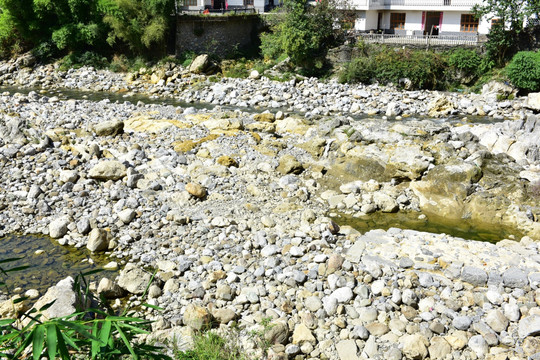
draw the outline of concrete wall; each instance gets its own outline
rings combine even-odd
[[[411,12],[406,12],[405,30],[410,31],[417,31],[422,30],[422,11],[409,11]]]
[[[248,48],[257,42],[257,30],[260,23],[260,19],[258,15],[243,15],[209,16],[177,15],[176,40],[176,55],[186,51],[192,51],[196,53],[205,53],[223,56],[230,54],[236,50]]]

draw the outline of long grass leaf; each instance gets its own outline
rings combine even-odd
[[[89,339],[90,339],[98,341],[100,340],[95,336],[90,333],[88,327],[81,324],[81,323],[73,321],[67,321],[59,319],[55,320],[63,326],[74,330],[78,333]]]
[[[32,346],[33,348],[33,359],[35,360],[39,360],[44,346],[44,334],[45,330],[44,326],[40,324],[35,327],[35,331],[34,333]]]
[[[64,336],[58,327],[56,326],[57,343],[58,353],[62,359],[63,360],[69,360],[69,352],[67,348],[66,344],[64,340]]]
[[[12,268],[5,270],[6,273],[20,271],[27,269],[31,267],[30,265],[23,265],[25,266],[20,266]]]
[[[121,328],[118,324],[114,323],[114,325],[123,341],[127,348],[131,354],[134,360],[138,360],[138,356],[133,349],[129,341],[124,333]]]
[[[101,347],[101,343],[99,341],[93,340],[92,339],[91,350],[91,359],[95,359],[97,356],[99,352]],[[95,335],[97,335],[98,331],[99,322],[94,320],[92,328],[92,333]]]
[[[12,262],[17,261],[23,259],[23,257],[13,257],[15,258],[11,258],[0,260],[0,264]]]
[[[16,319],[3,319],[1,320],[0,321],[0,326],[3,326],[10,325],[17,321]]]
[[[58,341],[56,329],[57,329],[55,325],[53,324],[48,324],[47,327],[46,339],[47,345],[47,349],[49,360],[53,360],[56,358],[57,354],[57,347]]]
[[[154,305],[153,305],[146,303],[142,303],[141,305],[145,307],[160,311],[163,311],[164,309],[164,308]]]
[[[18,358],[21,353],[32,343],[35,331],[35,327],[26,337],[22,343],[18,346],[17,350],[14,355],[14,358]]]
[[[56,299],[53,300],[47,303],[41,307],[39,309],[40,312],[46,311],[48,309],[58,300]]]
[[[108,319],[104,321],[102,326],[101,329],[99,337],[102,342],[106,344],[108,344],[111,336],[112,322]]]

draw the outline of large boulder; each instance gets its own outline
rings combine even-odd
[[[40,309],[46,305],[54,301],[53,305],[41,312],[43,317],[42,320],[50,319],[67,316],[73,314],[81,304],[77,293],[74,289],[74,280],[72,277],[68,277],[58,282],[55,286],[48,289],[44,296],[41,297],[33,306],[34,309]]]
[[[118,281],[118,285],[122,288],[133,294],[138,295],[143,294],[152,277],[151,274],[138,267],[132,263],[128,263],[125,267],[120,273]]]
[[[192,62],[189,68],[189,71],[196,74],[201,74],[206,73],[206,72],[211,65],[210,60],[208,54],[204,54],[197,56]]]
[[[525,107],[535,111],[540,111],[540,93],[529,93],[527,97],[527,101],[525,103]]]
[[[473,190],[472,185],[478,181],[482,175],[481,169],[475,165],[458,161],[453,163],[435,166],[423,180],[411,183],[410,187],[419,199],[421,210],[429,214],[435,214],[451,220],[458,220],[462,218],[464,211],[464,203],[466,198]]]
[[[126,168],[121,162],[114,160],[100,162],[96,165],[89,171],[88,176],[93,179],[106,181],[111,180],[115,181],[120,179],[126,176],[127,172]]]
[[[485,84],[482,88],[482,96],[489,102],[495,102],[501,99],[506,99],[511,96],[515,96],[517,93],[517,89],[510,85],[509,84],[494,80],[493,80]]]
[[[62,237],[67,234],[68,229],[67,227],[69,223],[69,220],[65,218],[60,218],[52,221],[49,225],[49,236],[55,239],[57,239]]]
[[[102,122],[94,126],[94,130],[97,136],[115,136],[123,133],[124,127],[124,122],[119,120],[111,120],[113,121],[108,121]]]
[[[452,113],[456,108],[456,106],[451,100],[444,96],[440,96],[431,102],[428,106],[428,112],[429,116],[435,117],[439,117],[446,116]]]

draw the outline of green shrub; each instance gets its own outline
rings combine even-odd
[[[524,52],[518,52],[507,66],[505,71],[512,84],[520,89],[528,92],[540,90],[540,52],[522,51]]]
[[[338,74],[338,81],[342,83],[347,83],[360,82],[366,84],[370,84],[376,73],[376,65],[372,58],[366,57],[362,57],[354,59],[346,65],[344,69]]]
[[[445,80],[446,74],[445,75],[446,64],[440,55],[432,52],[419,51],[404,49],[397,50],[390,48],[384,48],[369,56],[365,56],[353,59],[339,75],[340,82],[358,82],[369,83],[373,80],[383,83],[393,83],[398,84],[400,79],[405,78],[410,79],[412,88],[432,89],[441,87]]]
[[[109,65],[108,59],[92,51],[87,51],[83,53],[72,53],[63,58],[60,63],[60,69],[65,71],[71,68],[79,68],[83,66],[92,66],[99,69],[103,69],[108,67]]]
[[[240,360],[245,359],[237,347],[231,344],[230,339],[226,339],[210,331],[209,332],[197,334],[194,338],[193,350],[184,351],[176,351],[176,358],[179,360]]]
[[[475,50],[459,48],[453,51],[448,58],[448,64],[453,68],[459,72],[462,77],[476,77],[479,73],[482,63],[483,59]]]

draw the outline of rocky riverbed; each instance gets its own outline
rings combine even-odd
[[[540,213],[540,123],[527,98],[499,101],[487,91],[484,95],[440,94],[426,91],[404,92],[388,87],[320,83],[313,79],[282,83],[261,79],[224,79],[216,81],[171,67],[137,75],[113,74],[88,68],[58,73],[53,66],[28,68],[14,62],[0,66],[3,85],[78,89],[175,96],[188,102],[204,100],[217,106],[212,110],[124,102],[68,100],[33,93],[0,96],[0,234],[39,233],[56,238],[59,244],[106,252],[123,269],[117,279],[103,279],[93,289],[113,299],[128,294],[131,306],[139,304],[152,269],[159,270],[148,294],[150,303],[164,308],[164,312],[147,311],[145,315],[156,320],[152,337],[186,346],[193,331],[211,326],[226,334],[239,327],[237,338],[242,349],[254,358],[264,358],[261,337],[271,344],[267,355],[273,359],[400,359],[525,358],[540,353],[540,289],[539,219]],[[420,217],[457,225],[467,221],[480,227],[504,229],[510,237],[495,244],[395,228],[360,233],[349,226],[337,226],[330,218],[345,215],[361,219],[374,212],[414,212]],[[441,119],[442,114],[460,116],[485,115],[508,120],[491,124]],[[243,111],[248,105],[276,109],[256,114]],[[357,121],[352,114],[372,114]]]

